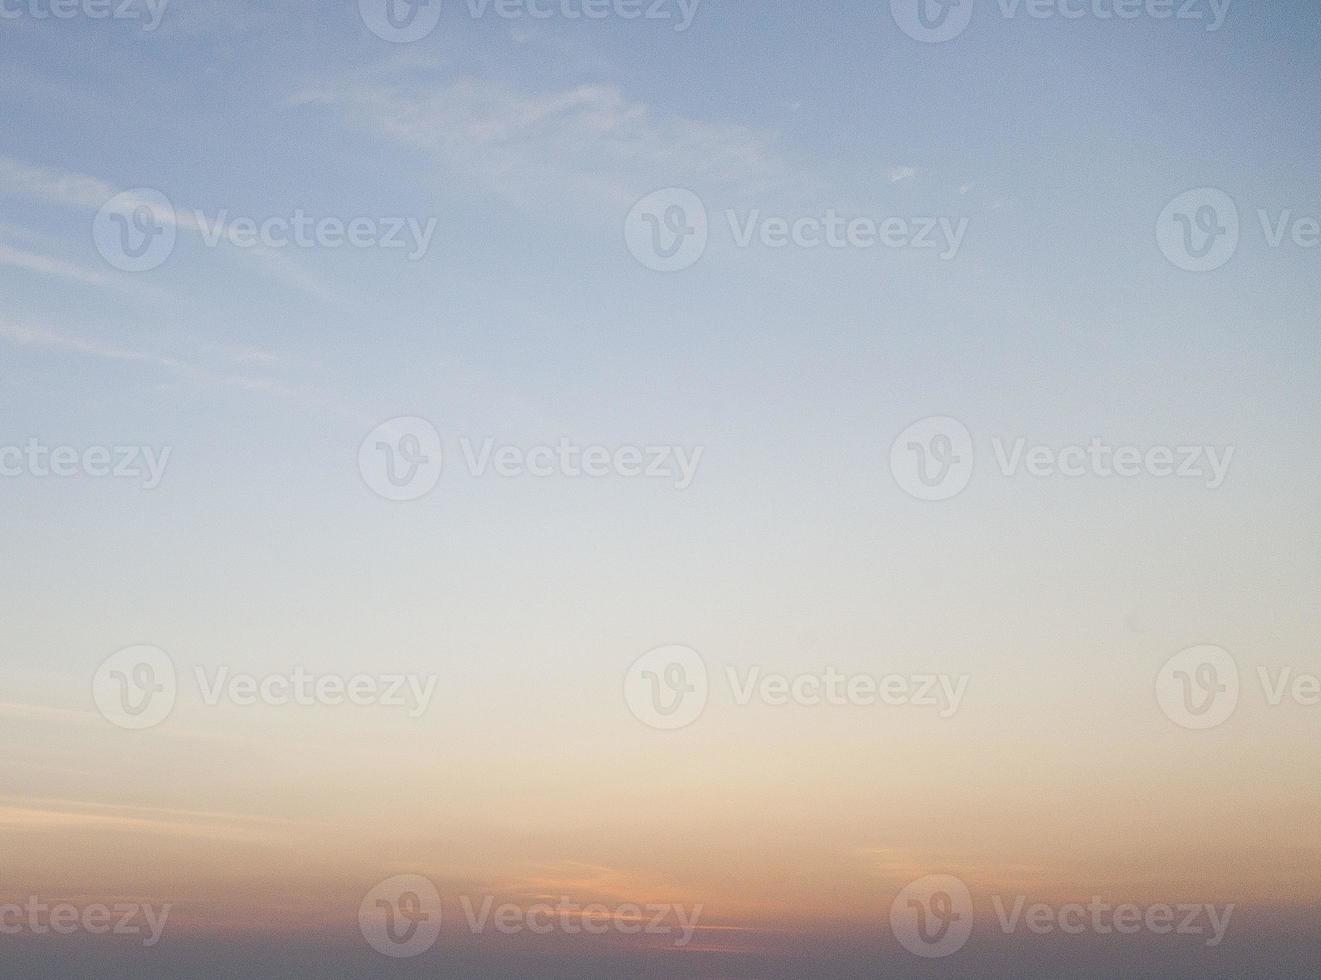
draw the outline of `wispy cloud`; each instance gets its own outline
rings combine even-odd
[[[113,286],[114,280],[103,273],[76,264],[11,247],[0,241],[0,265],[58,277],[95,286]]]
[[[93,287],[113,290],[137,299],[161,303],[168,298],[168,293],[154,285],[142,281],[140,277],[132,278],[112,276],[97,269],[10,245],[0,240],[0,266],[12,268],[42,276],[53,277]]]
[[[39,235],[19,226],[0,223],[0,266],[43,277],[51,277],[92,287],[112,290],[137,299],[160,303],[168,299],[168,293],[155,284],[136,277],[114,275],[103,268],[91,267],[46,253],[60,250],[60,244],[49,236]]]
[[[88,801],[0,798],[0,826],[10,832],[76,829],[178,836],[194,838],[263,841],[276,836],[276,828],[289,826],[293,822],[279,818],[231,813],[113,804]]]
[[[895,184],[910,180],[918,176],[919,172],[916,168],[905,166],[900,167],[894,167],[889,170],[887,176],[888,183]]]
[[[231,346],[227,345],[217,346],[213,345],[207,348],[208,351],[213,351],[234,363],[256,365],[264,367],[275,367],[282,366],[287,363],[287,359],[284,355],[267,349],[250,346]]]
[[[322,105],[337,108],[350,124],[431,156],[447,174],[455,174],[523,204],[532,204],[552,192],[557,197],[621,203],[661,186],[679,184],[714,185],[752,192],[797,179],[796,169],[781,155],[775,135],[740,125],[700,120],[662,111],[630,98],[613,85],[584,85],[548,94],[532,94],[505,83],[466,77],[420,86],[405,78],[417,65],[397,62],[343,79],[309,87],[290,100],[293,106]]]
[[[27,196],[59,205],[98,209],[117,193],[110,184],[90,176],[60,172],[28,164],[0,155],[0,192]]]
[[[185,362],[175,358],[111,345],[96,341],[71,336],[43,328],[36,328],[0,320],[0,338],[21,347],[35,347],[78,354],[110,360],[151,364],[175,372],[190,374],[197,370]]]
[[[0,320],[0,339],[16,346],[44,349],[112,361],[146,364],[197,383],[209,383],[299,397],[305,393],[299,389],[270,378],[208,368],[172,355],[140,350],[70,335],[42,327],[36,327]]]
[[[0,193],[28,197],[65,207],[97,211],[120,192],[107,182],[92,176],[56,171],[0,156]],[[337,291],[308,273],[288,256],[272,248],[258,246],[236,251],[258,262],[263,272],[280,282],[323,302],[334,302],[340,297]],[[154,201],[145,197],[136,203],[149,209],[157,220],[200,237],[204,230],[195,213],[175,206],[164,210]],[[20,261],[34,262],[34,257],[23,258],[25,253],[17,253],[11,266]],[[103,276],[99,284],[115,281],[111,277]],[[60,274],[52,268],[31,270]]]

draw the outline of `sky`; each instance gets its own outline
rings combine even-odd
[[[507,1],[70,3],[0,0],[0,590],[6,597],[0,690],[0,977],[1151,977],[1316,976],[1321,870],[1318,793],[1319,347],[1321,8],[1314,2],[1039,0],[748,2]],[[1196,926],[1161,928],[1163,907],[1202,909]],[[63,935],[34,906],[75,909]],[[97,933],[99,906],[138,917]],[[1114,929],[1118,907],[1137,908],[1141,926]]]

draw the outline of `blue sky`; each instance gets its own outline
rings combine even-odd
[[[8,679],[0,719],[27,740],[28,763],[4,774],[16,797],[307,817],[319,808],[365,822],[377,801],[434,804],[457,851],[469,846],[460,827],[483,827],[472,864],[535,831],[555,857],[653,870],[666,854],[701,882],[700,861],[664,835],[725,779],[710,849],[789,792],[769,839],[832,841],[847,855],[911,843],[913,861],[954,848],[922,838],[923,818],[889,799],[960,801],[959,786],[997,811],[1009,861],[1040,841],[1057,882],[1078,838],[1105,848],[1143,825],[1152,781],[1169,772],[1179,791],[1152,807],[1214,807],[1217,819],[1188,831],[1170,864],[1195,881],[1203,849],[1216,852],[1215,888],[1254,864],[1249,836],[1283,833],[1307,856],[1319,843],[1293,822],[1310,798],[1280,767],[1307,722],[1252,711],[1254,740],[1218,741],[1222,765],[1200,768],[1148,703],[1151,678],[1170,653],[1199,642],[1321,670],[1316,647],[1319,248],[1270,247],[1257,213],[1319,218],[1321,7],[1309,0],[1232,4],[1220,29],[1178,20],[1003,17],[996,0],[978,0],[968,30],[946,43],[920,43],[899,30],[886,2],[704,2],[685,32],[666,22],[478,19],[450,0],[434,33],[408,45],[374,36],[351,3],[171,0],[155,32],[131,21],[0,19],[0,444],[171,447],[159,489],[117,480],[0,478]],[[78,727],[47,737],[24,724],[32,711],[86,711],[88,678],[105,655],[138,642],[161,645],[184,663],[441,669],[443,716],[395,755],[393,727],[324,725],[305,772],[241,756],[192,767],[187,743],[166,742],[150,780]],[[990,701],[973,698],[952,727],[868,728],[856,719],[712,720],[694,742],[655,744],[620,710],[619,681],[633,657],[662,643],[691,643],[715,661],[968,670]],[[991,438],[1041,443],[1235,447],[1231,477],[1213,493],[1189,481],[1009,478],[994,471]],[[472,478],[463,472],[460,438],[511,443],[703,447],[695,482]],[[190,214],[268,219],[301,210],[318,217],[435,222],[429,250],[207,247]],[[826,214],[967,223],[955,254],[911,248],[738,248],[727,212],[794,219]],[[378,423],[403,415],[429,418],[444,441],[446,469],[436,492],[404,505],[377,497],[356,467],[360,444]],[[904,494],[888,464],[892,440],[916,419],[958,418],[977,443],[977,473],[956,500],[930,505]],[[705,255],[678,273],[647,269],[626,248],[625,217],[643,195],[675,186],[698,194],[711,224]],[[120,192],[146,188],[165,194],[180,219],[174,251],[158,268],[130,274],[105,261],[92,236],[97,209]],[[1173,198],[1209,186],[1231,196],[1243,223],[1238,252],[1222,269],[1188,273],[1161,254],[1156,222]],[[1031,824],[1032,801],[1073,775],[1078,757],[1095,759],[1095,781],[1048,826]],[[961,828],[956,852],[993,879],[996,833]],[[794,900],[831,918],[834,884],[825,871]],[[950,771],[904,763],[926,745],[957,754]],[[299,723],[286,717],[243,735],[297,739]],[[221,732],[223,718],[182,718],[183,736]],[[628,839],[627,820],[652,829],[659,857]],[[824,771],[822,756],[872,760],[855,772]],[[112,844],[87,849],[113,889]],[[611,817],[608,855],[584,814]],[[1170,856],[1150,844],[1124,873]],[[639,776],[630,760],[648,750],[660,761]],[[525,875],[493,858],[483,874]],[[820,869],[838,856],[789,854]]]
[[[220,444],[209,462],[178,452],[176,473],[251,490],[263,510],[332,513],[362,488],[309,476],[336,472],[337,455],[380,419],[410,412],[435,418],[446,432],[580,432],[583,437],[721,441],[756,485],[782,466],[805,497],[828,459],[866,460],[909,420],[940,411],[976,424],[1151,437],[1303,442],[1317,411],[1311,372],[1315,252],[1266,249],[1255,234],[1228,268],[1200,278],[1170,267],[1153,245],[1152,223],[1169,198],[1193,186],[1220,186],[1241,202],[1247,224],[1255,207],[1314,213],[1318,134],[1310,124],[1318,11],[1307,2],[1234,6],[1219,32],[1184,22],[1001,18],[989,4],[957,40],[923,45],[897,31],[883,4],[703,6],[686,33],[660,23],[476,20],[451,2],[436,33],[410,46],[380,42],[350,10],[320,4],[207,6],[176,1],[153,34],[130,22],[7,22],[5,44],[4,283],[7,319],[60,339],[5,346],[21,369],[5,395],[19,433]],[[136,276],[116,273],[91,248],[88,211],[62,182],[94,179],[92,194],[156,187],[180,208],[263,217],[301,207],[320,215],[435,218],[433,248],[419,263],[385,250],[287,250],[272,262],[184,237],[166,267]],[[919,253],[733,250],[720,211],[755,207],[781,214],[947,215],[969,221],[964,249],[949,263]],[[672,184],[697,189],[712,212],[714,245],[702,263],[678,276],[650,275],[621,248],[621,217],[636,197]],[[271,499],[258,486],[268,475],[299,492]]]

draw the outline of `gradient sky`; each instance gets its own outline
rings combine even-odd
[[[159,489],[113,480],[0,478],[0,584],[6,603],[0,712],[0,897],[175,902],[175,926],[159,951],[13,940],[0,974],[199,976],[643,975],[637,949],[510,947],[457,934],[429,959],[396,965],[364,948],[355,917],[362,894],[391,874],[427,874],[444,894],[704,904],[701,950],[645,960],[653,976],[800,976],[806,950],[836,976],[1232,976],[1314,977],[1321,879],[1318,707],[1271,706],[1249,689],[1231,723],[1205,733],[1173,726],[1151,696],[1156,672],[1177,651],[1204,642],[1230,649],[1242,665],[1319,672],[1318,250],[1266,246],[1256,210],[1321,216],[1320,10],[1314,0],[1235,3],[1219,32],[1181,21],[1005,18],[987,1],[959,39],[923,45],[900,32],[883,1],[704,3],[686,33],[657,22],[474,19],[451,0],[434,35],[394,46],[368,32],[352,3],[172,0],[157,31],[119,21],[0,20],[0,444],[171,446]],[[1021,942],[930,966],[905,956],[888,932],[890,900],[915,877],[955,873],[982,895],[1238,904],[1244,925],[1221,953],[1142,940],[1087,946]],[[143,642],[167,649],[181,669],[436,673],[436,701],[421,720],[375,708],[209,708],[186,692],[168,723],[138,734],[109,726],[89,697],[94,670],[113,651]],[[740,707],[720,688],[698,725],[670,734],[638,724],[619,693],[630,663],[665,643],[686,643],[722,669],[969,674],[967,702],[950,720],[910,708]],[[1219,490],[1170,479],[1008,480],[983,455],[968,491],[939,505],[905,496],[888,469],[891,441],[928,415],[961,419],[977,441],[1235,446],[1234,469]],[[390,250],[209,248],[186,230],[165,266],[134,275],[105,264],[90,233],[99,201],[144,186],[163,192],[181,212],[436,218],[434,247],[418,262]],[[468,478],[458,463],[459,440],[703,446],[702,470],[688,490],[648,481]],[[735,248],[724,210],[822,214],[966,217],[967,239],[950,262],[924,251]],[[382,501],[359,478],[357,447],[379,421],[414,414],[434,421],[450,455],[438,489],[408,505]],[[1178,270],[1159,252],[1153,228],[1171,198],[1205,185],[1225,190],[1245,218],[1239,254],[1214,274]],[[644,269],[624,247],[623,218],[643,194],[691,187],[712,214],[708,253],[681,274]]]

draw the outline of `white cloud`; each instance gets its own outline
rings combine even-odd
[[[110,360],[146,363],[172,371],[191,374],[195,369],[185,362],[175,358],[142,352],[66,335],[41,327],[33,327],[0,320],[0,338],[18,346],[40,348],[90,356]]]
[[[62,172],[23,163],[0,155],[0,193],[29,197],[66,207],[97,211],[119,193],[111,184],[91,176]],[[285,285],[298,290],[322,302],[331,303],[341,301],[340,292],[308,273],[293,259],[272,248],[261,246],[239,251],[259,264],[263,272]],[[177,201],[171,209],[164,210],[145,197],[140,203],[151,210],[156,219],[180,229],[200,236],[203,229],[194,213],[177,207]],[[26,262],[29,270],[60,274],[57,267],[70,276],[75,267],[49,259],[43,269],[41,257],[12,251],[10,265]],[[106,277],[99,284],[113,283],[117,280]],[[84,275],[101,275],[83,270]]]
[[[893,184],[903,182],[914,178],[920,173],[917,169],[912,167],[904,166],[902,167],[895,167],[890,169],[887,176],[889,183]]]
[[[112,281],[110,277],[100,272],[57,259],[18,249],[0,242],[0,265],[59,277],[91,285],[102,286],[110,285]]]
[[[15,346],[41,349],[111,361],[145,364],[196,383],[221,385],[255,391],[262,391],[289,396],[303,396],[305,392],[269,377],[210,369],[172,355],[149,352],[69,335],[44,327],[36,327],[0,320],[0,341],[6,341]]]
[[[168,300],[168,294],[155,285],[136,277],[113,276],[107,272],[11,245],[0,239],[0,265],[45,276],[50,276],[95,287],[110,289],[140,300],[161,304]],[[32,238],[11,226],[0,225],[0,238]]]
[[[500,82],[463,78],[432,86],[388,80],[389,66],[306,90],[291,101],[295,105],[321,104],[337,108],[351,125],[428,154],[449,174],[456,174],[521,203],[531,204],[550,195],[624,204],[662,185],[716,186],[750,193],[790,181],[796,174],[778,152],[774,135],[744,126],[698,120],[656,110],[609,85],[585,85],[548,94],[533,95]]]
[[[31,197],[65,206],[74,206],[96,210],[117,193],[112,186],[98,179],[84,175],[64,173],[23,163],[0,155],[0,192]]]

